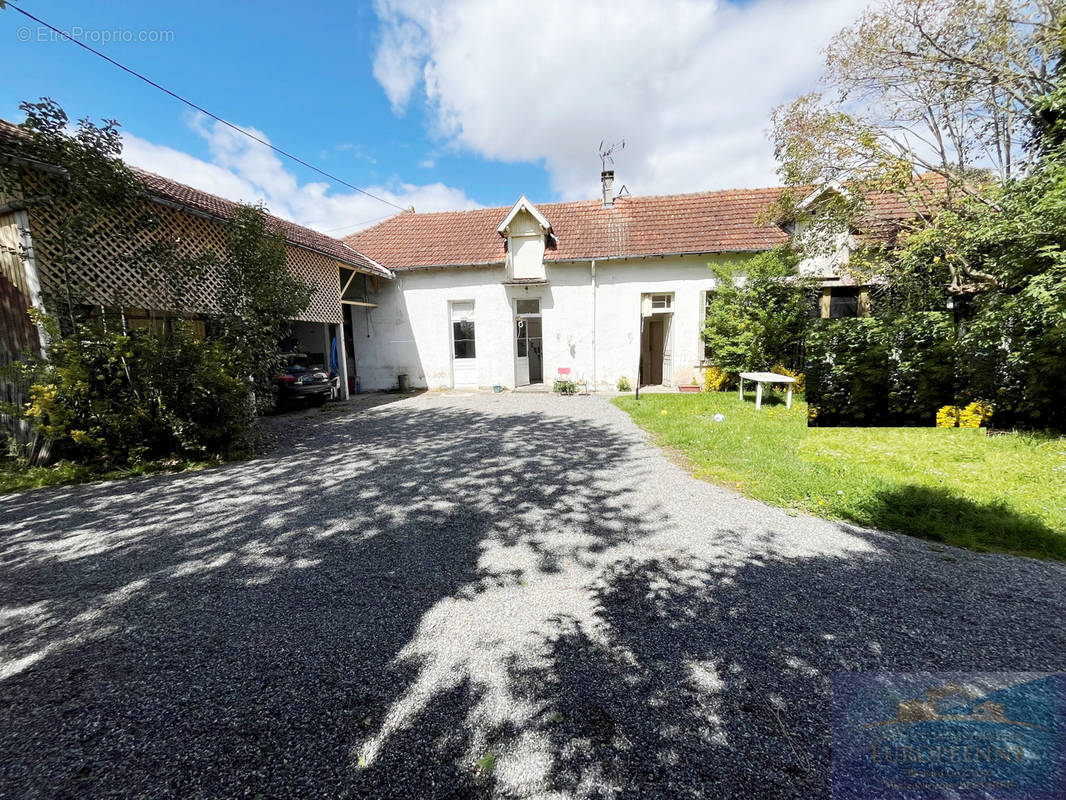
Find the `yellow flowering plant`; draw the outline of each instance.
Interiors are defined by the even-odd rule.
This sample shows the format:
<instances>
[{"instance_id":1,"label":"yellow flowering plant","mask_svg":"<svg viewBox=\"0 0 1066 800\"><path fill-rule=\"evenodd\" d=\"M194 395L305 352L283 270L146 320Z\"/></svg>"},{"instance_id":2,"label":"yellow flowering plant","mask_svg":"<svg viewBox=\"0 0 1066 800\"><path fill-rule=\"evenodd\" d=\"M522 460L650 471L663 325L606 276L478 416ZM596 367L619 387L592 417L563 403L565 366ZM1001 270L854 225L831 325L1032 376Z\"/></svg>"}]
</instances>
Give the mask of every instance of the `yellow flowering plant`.
<instances>
[{"instance_id":1,"label":"yellow flowering plant","mask_svg":"<svg viewBox=\"0 0 1066 800\"><path fill-rule=\"evenodd\" d=\"M959 410L956 406L951 405L940 408L937 412L936 417L936 427L941 428L952 428L958 426L959 416Z\"/></svg>"},{"instance_id":2,"label":"yellow flowering plant","mask_svg":"<svg viewBox=\"0 0 1066 800\"><path fill-rule=\"evenodd\" d=\"M704 391L711 392L718 392L723 391L735 380L735 375L725 371L716 366L707 366L704 371Z\"/></svg>"}]
</instances>

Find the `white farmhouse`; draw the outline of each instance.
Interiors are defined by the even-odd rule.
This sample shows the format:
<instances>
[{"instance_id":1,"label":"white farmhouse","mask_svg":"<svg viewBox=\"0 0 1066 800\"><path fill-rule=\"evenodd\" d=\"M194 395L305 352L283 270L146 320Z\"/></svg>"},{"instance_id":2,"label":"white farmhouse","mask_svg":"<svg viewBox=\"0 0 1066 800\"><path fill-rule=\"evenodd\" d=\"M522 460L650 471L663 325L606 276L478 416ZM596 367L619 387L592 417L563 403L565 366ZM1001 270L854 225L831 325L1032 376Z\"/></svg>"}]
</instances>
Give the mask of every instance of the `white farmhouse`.
<instances>
[{"instance_id":1,"label":"white farmhouse","mask_svg":"<svg viewBox=\"0 0 1066 800\"><path fill-rule=\"evenodd\" d=\"M696 380L705 355L701 337L707 293L715 288L710 262L742 259L784 243L788 235L778 226L760 221L760 212L781 193L778 188L725 191L654 197L612 196L613 172L603 172L603 199L535 205L522 196L513 207L424 214L405 213L346 239L349 246L393 271L396 279L379 283L376 295L344 304L349 360L364 390L395 387L400 374L419 387L517 387L551 382L562 373L587 383L590 388L613 388L622 376L632 384L672 386Z\"/></svg>"}]
</instances>

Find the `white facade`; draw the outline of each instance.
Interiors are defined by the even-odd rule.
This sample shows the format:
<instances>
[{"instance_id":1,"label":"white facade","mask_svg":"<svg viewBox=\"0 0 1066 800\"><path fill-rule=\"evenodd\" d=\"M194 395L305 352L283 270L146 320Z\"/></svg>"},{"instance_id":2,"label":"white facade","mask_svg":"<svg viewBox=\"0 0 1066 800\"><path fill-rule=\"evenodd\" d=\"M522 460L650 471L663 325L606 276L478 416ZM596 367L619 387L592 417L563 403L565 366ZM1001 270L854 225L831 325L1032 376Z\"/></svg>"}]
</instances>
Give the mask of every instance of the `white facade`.
<instances>
[{"instance_id":1,"label":"white facade","mask_svg":"<svg viewBox=\"0 0 1066 800\"><path fill-rule=\"evenodd\" d=\"M622 376L632 385L637 382L643 327L655 326L663 340L653 358L662 361L661 379L652 382L674 385L698 380L703 355L702 332L705 293L716 285L709 263L744 259L746 254L650 257L543 264L543 284L515 284L508 281L535 278L537 269L522 258L490 266L444 267L399 270L374 298L377 308L352 309L355 366L363 391L395 388L399 374L406 374L412 386L429 388L517 386L529 380L521 354L518 300L539 300L543 382L550 385L562 369L569 369L571 377L587 382L590 388L613 389ZM469 333L468 321L473 321L473 358L457 358L457 353L468 354L468 345L455 337ZM651 309L651 295L661 296ZM523 303L527 311L536 304Z\"/></svg>"}]
</instances>

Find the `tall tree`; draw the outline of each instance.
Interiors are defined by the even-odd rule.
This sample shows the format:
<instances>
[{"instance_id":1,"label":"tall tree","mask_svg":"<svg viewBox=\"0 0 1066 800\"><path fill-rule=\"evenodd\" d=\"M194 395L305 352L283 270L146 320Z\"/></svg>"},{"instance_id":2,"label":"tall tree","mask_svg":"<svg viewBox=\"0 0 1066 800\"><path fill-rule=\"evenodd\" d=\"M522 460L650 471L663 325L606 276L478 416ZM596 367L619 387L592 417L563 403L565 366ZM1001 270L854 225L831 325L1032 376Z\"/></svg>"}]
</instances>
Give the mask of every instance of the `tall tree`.
<instances>
[{"instance_id":1,"label":"tall tree","mask_svg":"<svg viewBox=\"0 0 1066 800\"><path fill-rule=\"evenodd\" d=\"M1043 98L1054 90L1056 74L1066 48L1066 4L1054 0L884 0L838 34L827 49L824 80L828 94L809 94L773 111L770 131L782 178L793 191L784 193L781 212L801 220L807 212L797 202L811 186L846 185L834 203L821 207L818 219L807 216L806 240L799 243L802 248L830 247L841 229L860 227L872 197L888 192L910 204L915 219L929 221L933 210L960 208L972 200L994 207L997 183L1029 173L1037 153L1032 140ZM960 262L952 284L959 293L979 289L988 279Z\"/></svg>"},{"instance_id":2,"label":"tall tree","mask_svg":"<svg viewBox=\"0 0 1066 800\"><path fill-rule=\"evenodd\" d=\"M774 112L772 136L784 179L791 185L869 178L896 183L915 169L937 173L957 192L974 194L973 171L992 168L1002 180L1026 172L1032 162L1029 138L1035 101L1051 91L1066 39L1066 8L1060 0L884 0L835 36L827 50L824 81L834 103L827 107L824 95L808 95Z\"/></svg>"}]
</instances>

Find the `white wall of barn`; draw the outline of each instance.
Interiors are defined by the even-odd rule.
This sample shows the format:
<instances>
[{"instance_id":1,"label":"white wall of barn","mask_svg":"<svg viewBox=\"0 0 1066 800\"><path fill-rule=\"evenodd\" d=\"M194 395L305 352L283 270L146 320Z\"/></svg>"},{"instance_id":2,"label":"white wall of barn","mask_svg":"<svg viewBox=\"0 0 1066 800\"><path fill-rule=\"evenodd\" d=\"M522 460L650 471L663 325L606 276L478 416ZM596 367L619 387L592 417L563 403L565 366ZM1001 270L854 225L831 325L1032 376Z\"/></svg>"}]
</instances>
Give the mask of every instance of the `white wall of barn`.
<instances>
[{"instance_id":1,"label":"white wall of barn","mask_svg":"<svg viewBox=\"0 0 1066 800\"><path fill-rule=\"evenodd\" d=\"M412 386L435 389L453 387L451 302L474 301L477 387L516 386L515 298L540 298L543 330L543 375L549 385L561 368L570 368L572 375L602 389L614 389L620 376L636 382L640 343L640 310L642 294L669 293L673 295L671 334L674 385L698 379L702 353L703 293L715 287L710 261L743 260L743 254L597 260L594 291L591 262L546 263L546 285L525 286L507 285L504 263L492 266L399 270L373 299L379 305L371 310L353 309L356 368L364 391L395 388L398 374L407 373Z\"/></svg>"}]
</instances>

